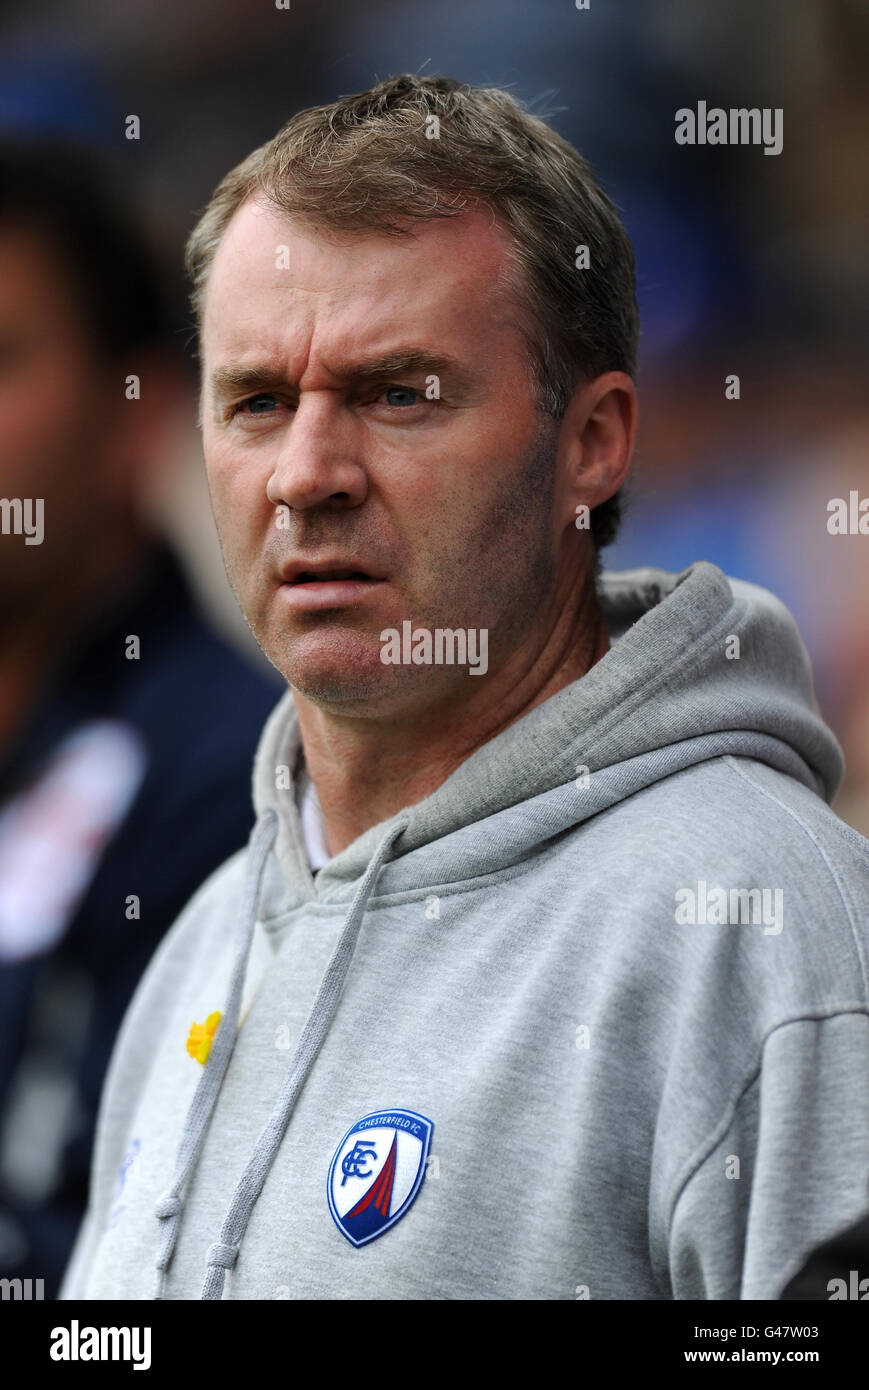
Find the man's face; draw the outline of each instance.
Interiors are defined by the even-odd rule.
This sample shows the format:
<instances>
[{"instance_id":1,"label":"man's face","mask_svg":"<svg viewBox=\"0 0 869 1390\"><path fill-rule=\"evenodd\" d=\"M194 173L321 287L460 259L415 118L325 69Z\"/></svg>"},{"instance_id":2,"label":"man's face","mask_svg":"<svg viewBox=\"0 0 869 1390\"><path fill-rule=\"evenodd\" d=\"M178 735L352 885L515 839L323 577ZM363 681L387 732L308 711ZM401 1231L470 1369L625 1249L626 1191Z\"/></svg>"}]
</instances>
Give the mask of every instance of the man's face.
<instances>
[{"instance_id":1,"label":"man's face","mask_svg":"<svg viewBox=\"0 0 869 1390\"><path fill-rule=\"evenodd\" d=\"M28 612L28 603L46 599L60 583L69 586L76 578L81 560L99 545L113 512L116 489L114 425L124 406L122 379L112 378L97 358L83 312L55 250L39 236L22 227L0 227L0 497L44 500L44 537L41 544L26 545L22 535L0 535L0 627Z\"/></svg>"},{"instance_id":2,"label":"man's face","mask_svg":"<svg viewBox=\"0 0 869 1390\"><path fill-rule=\"evenodd\" d=\"M383 664L381 631L403 627L487 629L490 672L505 662L532 629L553 586L560 537L552 515L556 428L536 410L527 351L506 277L507 236L481 211L420 224L410 236L323 234L253 200L239 209L223 236L210 273L203 325L203 442L210 487L228 574L253 633L270 659L296 689L322 706L360 714L419 709L468 691L469 667Z\"/></svg>"}]
</instances>

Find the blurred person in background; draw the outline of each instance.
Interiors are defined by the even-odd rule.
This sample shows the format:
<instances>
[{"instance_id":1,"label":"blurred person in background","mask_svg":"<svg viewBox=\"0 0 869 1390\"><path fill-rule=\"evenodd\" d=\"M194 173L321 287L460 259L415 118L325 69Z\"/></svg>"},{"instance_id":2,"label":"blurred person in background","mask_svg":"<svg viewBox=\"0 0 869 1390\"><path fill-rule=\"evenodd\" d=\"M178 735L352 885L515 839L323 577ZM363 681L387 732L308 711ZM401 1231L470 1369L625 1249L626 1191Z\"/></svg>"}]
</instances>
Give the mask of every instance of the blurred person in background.
<instances>
[{"instance_id":1,"label":"blurred person in background","mask_svg":"<svg viewBox=\"0 0 869 1390\"><path fill-rule=\"evenodd\" d=\"M131 214L94 157L66 145L0 143L0 878L0 1276L43 1279L45 1297L54 1296L84 1209L97 1103L116 1032L135 985L163 934L202 879L245 841L251 824L250 763L262 723L279 688L227 646L200 618L178 561L142 518L142 489L166 452L167 424L177 417L187 385L172 337L160 276Z\"/></svg>"}]
</instances>

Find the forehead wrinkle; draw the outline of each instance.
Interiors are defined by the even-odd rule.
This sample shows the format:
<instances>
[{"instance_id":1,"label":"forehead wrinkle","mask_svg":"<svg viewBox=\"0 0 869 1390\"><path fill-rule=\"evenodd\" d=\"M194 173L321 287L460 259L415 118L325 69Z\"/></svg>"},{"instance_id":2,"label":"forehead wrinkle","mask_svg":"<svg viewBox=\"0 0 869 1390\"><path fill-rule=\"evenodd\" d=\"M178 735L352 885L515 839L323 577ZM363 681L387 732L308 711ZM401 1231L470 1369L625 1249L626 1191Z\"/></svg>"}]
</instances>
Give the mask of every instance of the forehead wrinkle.
<instances>
[{"instance_id":1,"label":"forehead wrinkle","mask_svg":"<svg viewBox=\"0 0 869 1390\"><path fill-rule=\"evenodd\" d=\"M321 364L329 375L339 382L365 381L405 373L428 371L464 380L470 375L459 361L450 355L422 347L410 346L397 348L389 352L363 358L338 360L331 366L326 363ZM231 362L217 368L212 373L210 379L212 390L215 396L250 390L264 390L279 386L296 386L289 373L277 360L265 361L245 364ZM303 370L300 383L305 374Z\"/></svg>"}]
</instances>

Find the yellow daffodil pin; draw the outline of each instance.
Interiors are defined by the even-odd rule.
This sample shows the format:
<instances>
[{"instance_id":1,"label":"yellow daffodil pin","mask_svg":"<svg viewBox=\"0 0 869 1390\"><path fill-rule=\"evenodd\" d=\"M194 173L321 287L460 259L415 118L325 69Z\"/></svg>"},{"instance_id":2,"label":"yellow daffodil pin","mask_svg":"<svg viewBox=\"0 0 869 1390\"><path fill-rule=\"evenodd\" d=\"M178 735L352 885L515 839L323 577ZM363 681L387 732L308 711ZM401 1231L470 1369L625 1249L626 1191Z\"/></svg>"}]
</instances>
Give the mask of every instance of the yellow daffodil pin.
<instances>
[{"instance_id":1,"label":"yellow daffodil pin","mask_svg":"<svg viewBox=\"0 0 869 1390\"><path fill-rule=\"evenodd\" d=\"M186 1046L189 1055L204 1065L209 1055L215 1033L220 1022L221 1014L218 1010L209 1014L204 1025L194 1022L191 1027Z\"/></svg>"}]
</instances>

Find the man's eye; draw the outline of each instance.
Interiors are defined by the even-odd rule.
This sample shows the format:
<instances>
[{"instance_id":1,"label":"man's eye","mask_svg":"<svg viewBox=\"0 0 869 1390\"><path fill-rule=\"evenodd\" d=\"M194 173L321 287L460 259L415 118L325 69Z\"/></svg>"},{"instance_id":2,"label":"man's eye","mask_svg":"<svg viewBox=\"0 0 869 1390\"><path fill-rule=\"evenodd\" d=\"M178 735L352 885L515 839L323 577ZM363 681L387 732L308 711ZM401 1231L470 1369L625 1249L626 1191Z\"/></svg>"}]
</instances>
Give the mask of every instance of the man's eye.
<instances>
[{"instance_id":1,"label":"man's eye","mask_svg":"<svg viewBox=\"0 0 869 1390\"><path fill-rule=\"evenodd\" d=\"M384 389L388 405L396 407L405 407L415 405L420 397L420 393L414 389L398 386L394 386Z\"/></svg>"},{"instance_id":2,"label":"man's eye","mask_svg":"<svg viewBox=\"0 0 869 1390\"><path fill-rule=\"evenodd\" d=\"M276 399L273 395L266 393L262 393L251 397L241 403L240 409L249 414L261 414L266 413L275 407Z\"/></svg>"}]
</instances>

